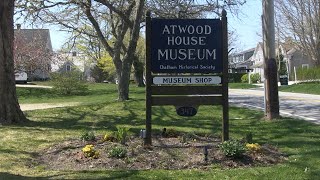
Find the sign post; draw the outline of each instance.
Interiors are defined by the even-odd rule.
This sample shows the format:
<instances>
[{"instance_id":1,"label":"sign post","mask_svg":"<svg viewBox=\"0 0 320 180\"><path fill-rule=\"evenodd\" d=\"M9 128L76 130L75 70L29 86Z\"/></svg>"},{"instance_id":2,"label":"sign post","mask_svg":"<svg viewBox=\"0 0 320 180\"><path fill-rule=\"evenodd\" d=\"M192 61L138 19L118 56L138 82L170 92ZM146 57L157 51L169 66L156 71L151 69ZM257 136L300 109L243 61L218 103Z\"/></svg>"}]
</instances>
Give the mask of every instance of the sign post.
<instances>
[{"instance_id":1,"label":"sign post","mask_svg":"<svg viewBox=\"0 0 320 180\"><path fill-rule=\"evenodd\" d=\"M200 105L223 105L222 141L228 140L229 136L228 93L228 55L227 32L227 24L226 11L223 10L221 19L159 19L150 17L151 13L147 11L146 20L146 132L145 145L149 146L152 144L151 137L152 106L157 106L172 105L176 106L177 115L190 117L196 115Z\"/></svg>"},{"instance_id":2,"label":"sign post","mask_svg":"<svg viewBox=\"0 0 320 180\"><path fill-rule=\"evenodd\" d=\"M229 140L229 103L228 99L229 95L228 90L228 37L227 32L228 34L227 27L227 13L224 9L222 12L222 19L221 17L222 23L222 28L223 36L222 34L223 40L222 39L223 53L223 62L222 89L223 105L222 103L223 109L223 113L222 132L222 140L223 142Z\"/></svg>"}]
</instances>

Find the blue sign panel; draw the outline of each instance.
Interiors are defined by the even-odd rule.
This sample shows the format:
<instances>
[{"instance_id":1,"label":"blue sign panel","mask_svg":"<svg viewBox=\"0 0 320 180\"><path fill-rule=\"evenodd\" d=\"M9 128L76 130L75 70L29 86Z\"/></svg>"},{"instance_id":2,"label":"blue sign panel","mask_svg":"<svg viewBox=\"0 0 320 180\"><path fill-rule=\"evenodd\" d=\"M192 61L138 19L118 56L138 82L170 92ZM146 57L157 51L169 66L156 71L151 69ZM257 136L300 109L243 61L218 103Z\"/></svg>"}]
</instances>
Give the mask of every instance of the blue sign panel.
<instances>
[{"instance_id":1,"label":"blue sign panel","mask_svg":"<svg viewBox=\"0 0 320 180\"><path fill-rule=\"evenodd\" d=\"M218 19L152 19L151 24L151 71L154 73L207 73L222 72L222 22Z\"/></svg>"}]
</instances>

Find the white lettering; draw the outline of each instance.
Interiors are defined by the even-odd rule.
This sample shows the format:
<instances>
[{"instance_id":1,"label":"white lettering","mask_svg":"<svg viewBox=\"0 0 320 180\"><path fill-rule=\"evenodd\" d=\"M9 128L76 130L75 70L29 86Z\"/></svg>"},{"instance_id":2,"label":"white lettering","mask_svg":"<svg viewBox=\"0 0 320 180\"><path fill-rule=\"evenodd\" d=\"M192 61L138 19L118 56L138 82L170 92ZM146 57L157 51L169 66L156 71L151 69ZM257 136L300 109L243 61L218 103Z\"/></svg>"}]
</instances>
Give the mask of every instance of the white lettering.
<instances>
[{"instance_id":1,"label":"white lettering","mask_svg":"<svg viewBox=\"0 0 320 180\"><path fill-rule=\"evenodd\" d=\"M164 33L170 34L170 31L167 25L166 24L163 30L162 34L166 34Z\"/></svg>"},{"instance_id":2,"label":"white lettering","mask_svg":"<svg viewBox=\"0 0 320 180\"><path fill-rule=\"evenodd\" d=\"M211 50L207 49L163 49L165 50L158 49L158 60L201 60L216 60L216 49Z\"/></svg>"},{"instance_id":3,"label":"white lettering","mask_svg":"<svg viewBox=\"0 0 320 180\"><path fill-rule=\"evenodd\" d=\"M212 31L211 26L207 25L205 25L205 34L208 34L206 35L211 34Z\"/></svg>"},{"instance_id":4,"label":"white lettering","mask_svg":"<svg viewBox=\"0 0 320 180\"><path fill-rule=\"evenodd\" d=\"M158 49L158 60L162 60L162 57L165 57L165 60L168 60L168 49L164 50L164 51L163 53L161 49Z\"/></svg>"},{"instance_id":5,"label":"white lettering","mask_svg":"<svg viewBox=\"0 0 320 180\"><path fill-rule=\"evenodd\" d=\"M213 59L214 61L216 58L216 49L214 49L211 51L208 49L206 49L206 54L211 57L213 56L212 60ZM207 58L208 60L208 57Z\"/></svg>"}]
</instances>

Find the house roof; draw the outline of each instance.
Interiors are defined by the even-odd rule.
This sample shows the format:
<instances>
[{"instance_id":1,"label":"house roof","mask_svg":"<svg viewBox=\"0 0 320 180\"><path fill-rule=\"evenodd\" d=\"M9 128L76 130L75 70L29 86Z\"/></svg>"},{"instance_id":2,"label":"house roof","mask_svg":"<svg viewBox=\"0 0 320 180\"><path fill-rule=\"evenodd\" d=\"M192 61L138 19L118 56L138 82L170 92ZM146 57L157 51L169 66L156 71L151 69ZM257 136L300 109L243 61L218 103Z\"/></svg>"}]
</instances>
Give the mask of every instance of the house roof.
<instances>
[{"instance_id":1,"label":"house roof","mask_svg":"<svg viewBox=\"0 0 320 180\"><path fill-rule=\"evenodd\" d=\"M33 42L37 42L41 44L45 47L47 47L51 52L52 50L52 45L50 36L50 32L49 29L14 29L15 37L19 36L24 42L28 43Z\"/></svg>"}]
</instances>

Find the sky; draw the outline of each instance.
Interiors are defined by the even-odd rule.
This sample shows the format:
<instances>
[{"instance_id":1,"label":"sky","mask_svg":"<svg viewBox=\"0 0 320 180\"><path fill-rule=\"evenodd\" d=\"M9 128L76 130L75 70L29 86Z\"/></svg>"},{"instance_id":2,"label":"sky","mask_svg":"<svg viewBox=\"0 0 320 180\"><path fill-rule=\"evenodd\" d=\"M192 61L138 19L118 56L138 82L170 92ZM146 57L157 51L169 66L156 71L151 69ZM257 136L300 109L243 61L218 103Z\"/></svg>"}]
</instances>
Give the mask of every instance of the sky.
<instances>
[{"instance_id":1,"label":"sky","mask_svg":"<svg viewBox=\"0 0 320 180\"><path fill-rule=\"evenodd\" d=\"M238 16L233 15L230 13L228 13L228 26L229 30L235 31L238 36L237 48L233 51L241 51L256 47L257 43L262 41L261 38L261 24L262 4L261 0L247 0L247 3L241 7L241 11ZM60 31L54 27L50 27L50 32L53 49L56 50L60 49L60 48L68 37L66 33Z\"/></svg>"},{"instance_id":2,"label":"sky","mask_svg":"<svg viewBox=\"0 0 320 180\"><path fill-rule=\"evenodd\" d=\"M238 43L237 41L238 46L237 51L245 50L256 47L257 43L262 41L262 36L261 38L262 30L261 20L262 10L262 1L260 0L247 0L247 3L241 7L241 11L238 16L239 17L234 16L229 13L228 18L228 26L229 30L234 30L238 36Z\"/></svg>"}]
</instances>

